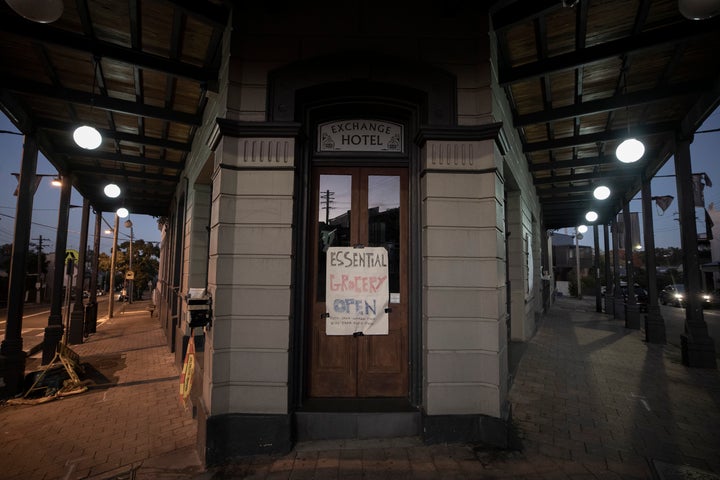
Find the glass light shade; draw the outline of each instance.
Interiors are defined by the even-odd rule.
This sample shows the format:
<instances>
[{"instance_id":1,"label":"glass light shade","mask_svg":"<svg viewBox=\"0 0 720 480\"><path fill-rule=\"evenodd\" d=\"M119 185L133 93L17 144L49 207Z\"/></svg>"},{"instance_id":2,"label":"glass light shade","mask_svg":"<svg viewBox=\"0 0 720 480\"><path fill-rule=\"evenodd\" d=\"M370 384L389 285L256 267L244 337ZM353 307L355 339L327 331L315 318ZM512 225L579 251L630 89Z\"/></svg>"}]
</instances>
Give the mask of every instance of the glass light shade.
<instances>
[{"instance_id":1,"label":"glass light shade","mask_svg":"<svg viewBox=\"0 0 720 480\"><path fill-rule=\"evenodd\" d=\"M681 14L686 18L693 20L702 20L710 18L720 13L720 0L678 0L678 8Z\"/></svg>"},{"instance_id":2,"label":"glass light shade","mask_svg":"<svg viewBox=\"0 0 720 480\"><path fill-rule=\"evenodd\" d=\"M645 148L642 142L634 138L630 138L623 141L616 149L616 156L618 160L624 163L632 163L639 160L643 155L645 151Z\"/></svg>"},{"instance_id":3,"label":"glass light shade","mask_svg":"<svg viewBox=\"0 0 720 480\"><path fill-rule=\"evenodd\" d=\"M119 186L115 184L111 183L107 184L104 188L104 192L107 197L111 198L115 198L119 196L121 192L121 190Z\"/></svg>"},{"instance_id":4,"label":"glass light shade","mask_svg":"<svg viewBox=\"0 0 720 480\"><path fill-rule=\"evenodd\" d=\"M122 207L118 209L116 213L119 216L117 217L123 218L127 217L129 214L129 212L126 208Z\"/></svg>"},{"instance_id":5,"label":"glass light shade","mask_svg":"<svg viewBox=\"0 0 720 480\"><path fill-rule=\"evenodd\" d=\"M604 200L608 198L609 198L611 192L609 188L607 186L601 185L603 186L599 186L594 190L593 195L596 199L600 200Z\"/></svg>"},{"instance_id":6,"label":"glass light shade","mask_svg":"<svg viewBox=\"0 0 720 480\"><path fill-rule=\"evenodd\" d=\"M580 233L586 233L588 229L589 228L585 225L580 225L577 227L577 231Z\"/></svg>"},{"instance_id":7,"label":"glass light shade","mask_svg":"<svg viewBox=\"0 0 720 480\"><path fill-rule=\"evenodd\" d=\"M63 0L5 0L8 5L19 15L29 20L40 23L50 23L59 19L63 12Z\"/></svg>"},{"instance_id":8,"label":"glass light shade","mask_svg":"<svg viewBox=\"0 0 720 480\"><path fill-rule=\"evenodd\" d=\"M594 222L598 219L598 215L597 213L593 211L590 211L586 213L585 218L588 222Z\"/></svg>"},{"instance_id":9,"label":"glass light shade","mask_svg":"<svg viewBox=\"0 0 720 480\"><path fill-rule=\"evenodd\" d=\"M91 126L83 125L74 130L73 138L77 145L85 149L92 150L98 148L102 142L102 137L98 130Z\"/></svg>"}]
</instances>

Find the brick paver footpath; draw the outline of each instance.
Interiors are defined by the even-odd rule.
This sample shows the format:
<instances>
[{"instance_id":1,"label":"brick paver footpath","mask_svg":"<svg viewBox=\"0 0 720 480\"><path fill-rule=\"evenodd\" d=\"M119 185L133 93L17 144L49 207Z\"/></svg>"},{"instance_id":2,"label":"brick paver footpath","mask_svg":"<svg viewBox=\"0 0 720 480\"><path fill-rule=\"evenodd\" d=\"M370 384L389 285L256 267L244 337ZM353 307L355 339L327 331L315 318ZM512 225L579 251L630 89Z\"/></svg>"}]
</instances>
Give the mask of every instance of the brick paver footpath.
<instances>
[{"instance_id":1,"label":"brick paver footpath","mask_svg":"<svg viewBox=\"0 0 720 480\"><path fill-rule=\"evenodd\" d=\"M0 478L24 480L98 478L114 478L120 473L142 464L147 472L157 460L174 455L179 474L194 464L194 473L200 470L199 461L194 449L197 431L196 423L179 403L179 376L157 318L151 318L147 308L149 301L141 301L117 306L116 315L98 326L97 331L82 343L70 346L80 357L80 362L93 368L93 378L97 383L86 392L37 405L3 405L0 409ZM40 353L28 359L28 367L39 368Z\"/></svg>"},{"instance_id":2,"label":"brick paver footpath","mask_svg":"<svg viewBox=\"0 0 720 480\"><path fill-rule=\"evenodd\" d=\"M234 479L395 479L657 479L720 479L720 375L717 370L692 369L681 366L679 349L670 345L662 346L644 344L642 332L625 329L622 322L594 312L594 301L561 298L541 320L537 334L526 345L510 389L514 423L520 449L498 450L479 445L423 445L419 438L301 443L288 455L252 457L230 465L203 471L194 450L196 423L178 402L179 374L156 319L151 319L141 304L101 325L98 332L73 349L107 380L83 393L37 406L0 406L0 430L3 454L0 458L0 479L118 479L122 478L211 480Z\"/></svg>"}]
</instances>

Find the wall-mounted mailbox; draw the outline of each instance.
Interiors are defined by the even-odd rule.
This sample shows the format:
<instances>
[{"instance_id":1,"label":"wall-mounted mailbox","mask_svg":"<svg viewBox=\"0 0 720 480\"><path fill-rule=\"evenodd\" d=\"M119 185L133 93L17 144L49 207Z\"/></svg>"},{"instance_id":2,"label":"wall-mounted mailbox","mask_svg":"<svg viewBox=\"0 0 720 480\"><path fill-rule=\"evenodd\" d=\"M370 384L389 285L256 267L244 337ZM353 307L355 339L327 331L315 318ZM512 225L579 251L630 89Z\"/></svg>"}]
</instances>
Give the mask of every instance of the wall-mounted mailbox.
<instances>
[{"instance_id":1,"label":"wall-mounted mailbox","mask_svg":"<svg viewBox=\"0 0 720 480\"><path fill-rule=\"evenodd\" d=\"M211 312L212 300L210 296L206 293L205 289L195 289L191 288L189 292L185 297L187 304L187 323L190 328L204 327L210 324L211 320Z\"/></svg>"}]
</instances>

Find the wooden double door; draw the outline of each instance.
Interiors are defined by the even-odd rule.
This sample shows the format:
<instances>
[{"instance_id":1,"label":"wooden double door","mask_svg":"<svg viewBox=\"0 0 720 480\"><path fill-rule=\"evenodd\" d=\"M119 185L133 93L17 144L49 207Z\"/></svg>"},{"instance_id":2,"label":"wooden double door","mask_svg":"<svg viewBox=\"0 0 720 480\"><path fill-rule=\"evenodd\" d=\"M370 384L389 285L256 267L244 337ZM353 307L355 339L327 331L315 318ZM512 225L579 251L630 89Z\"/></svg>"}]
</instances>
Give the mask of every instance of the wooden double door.
<instances>
[{"instance_id":1,"label":"wooden double door","mask_svg":"<svg viewBox=\"0 0 720 480\"><path fill-rule=\"evenodd\" d=\"M407 169L399 168L367 168L363 167L339 168L323 167L313 169L310 223L310 246L308 334L309 352L308 393L310 397L406 397L408 393L408 187ZM325 294L327 249L337 247L384 247L388 253L389 314L387 335L326 335Z\"/></svg>"}]
</instances>

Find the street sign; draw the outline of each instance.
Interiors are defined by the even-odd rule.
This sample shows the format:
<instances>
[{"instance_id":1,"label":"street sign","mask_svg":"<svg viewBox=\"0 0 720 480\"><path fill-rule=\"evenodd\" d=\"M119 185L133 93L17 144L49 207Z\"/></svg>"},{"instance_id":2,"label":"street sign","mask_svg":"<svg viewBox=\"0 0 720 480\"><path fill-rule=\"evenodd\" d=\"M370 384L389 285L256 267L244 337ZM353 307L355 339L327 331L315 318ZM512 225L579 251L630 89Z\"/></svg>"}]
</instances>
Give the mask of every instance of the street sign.
<instances>
[{"instance_id":1,"label":"street sign","mask_svg":"<svg viewBox=\"0 0 720 480\"><path fill-rule=\"evenodd\" d=\"M79 258L79 251L77 250L72 249L68 249L66 250L65 259L65 264L66 264L70 261L77 263Z\"/></svg>"},{"instance_id":2,"label":"street sign","mask_svg":"<svg viewBox=\"0 0 720 480\"><path fill-rule=\"evenodd\" d=\"M127 271L125 276L126 280L134 280L134 271Z\"/></svg>"}]
</instances>

